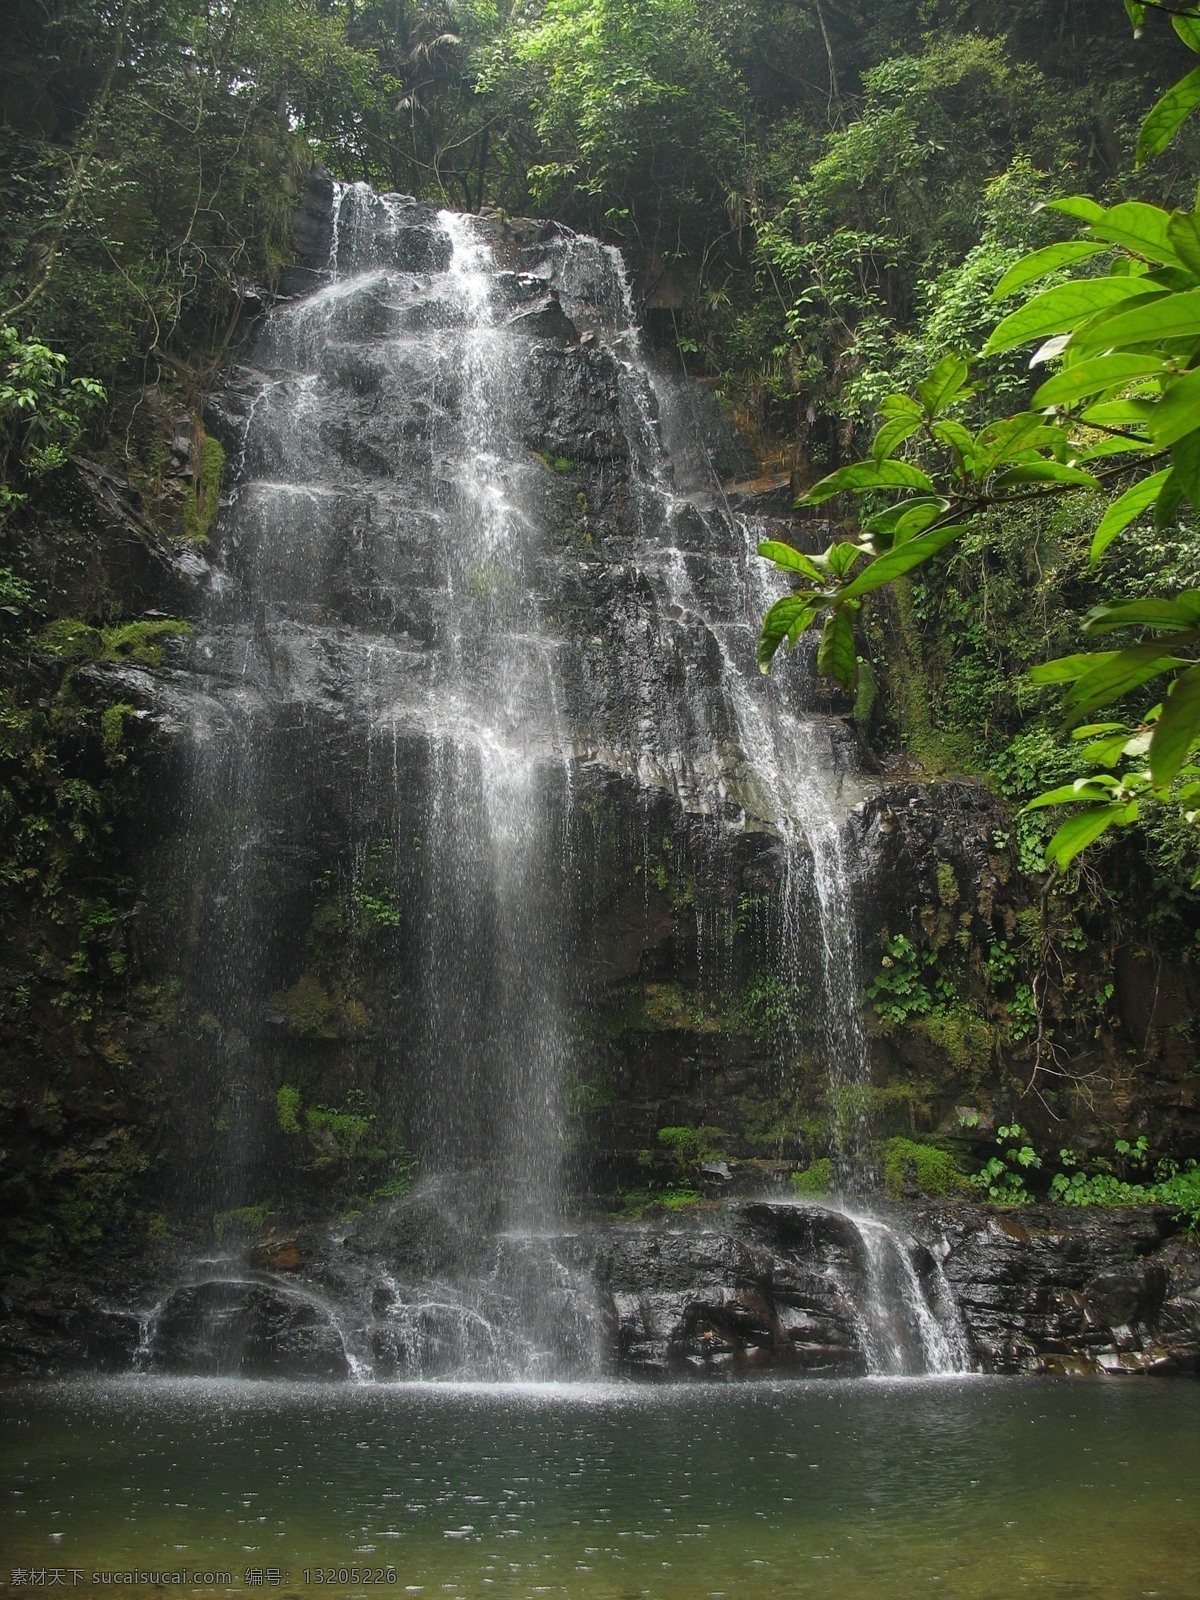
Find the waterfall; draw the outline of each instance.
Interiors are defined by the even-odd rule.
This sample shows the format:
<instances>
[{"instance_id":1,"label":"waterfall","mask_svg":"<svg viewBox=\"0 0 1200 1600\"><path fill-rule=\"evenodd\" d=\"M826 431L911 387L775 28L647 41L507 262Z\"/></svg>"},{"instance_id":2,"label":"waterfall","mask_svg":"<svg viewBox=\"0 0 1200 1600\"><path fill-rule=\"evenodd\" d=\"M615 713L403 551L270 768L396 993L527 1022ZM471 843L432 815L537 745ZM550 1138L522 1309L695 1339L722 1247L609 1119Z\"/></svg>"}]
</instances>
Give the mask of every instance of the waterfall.
<instances>
[{"instance_id":1,"label":"waterfall","mask_svg":"<svg viewBox=\"0 0 1200 1600\"><path fill-rule=\"evenodd\" d=\"M680 391L645 358L620 254L560 228L518 248L479 221L350 184L334 190L330 266L322 286L265 318L223 403L236 466L193 653L183 921L193 931L184 987L194 1025L180 1046L192 1070L191 1159L180 1186L198 1218L213 1218L229 1263L184 1281L151 1320L138 1360L154 1370L164 1329L189 1361L185 1324L203 1311L223 1371L264 1361L262 1327L284 1324L311 1371L505 1378L593 1373L607 1334L569 1203L574 1179L566 1102L578 1068L571 1010L588 991L577 946L589 906L572 850L582 787L598 773L735 837L756 833L777 841L778 981L791 988L812 972L840 1183L848 1191L871 1188L850 814L862 792L846 730L813 706L809 673L757 673L755 637L778 581L754 553L764 527L676 471L668 445L684 426ZM284 1291L278 1305L238 1252L238 1228L263 1228L301 1155L314 1187L325 1170L352 1174L355 1210L386 1202L382 1221L332 1239L347 1259L326 1281L360 1312L333 1317L326 1302ZM878 1371L950 1364L910 1260L860 1221L873 1300L899 1293L924 1357L897 1357L864 1310L864 1340ZM413 1196L402 1193L414 1157L423 1177Z\"/></svg>"},{"instance_id":2,"label":"waterfall","mask_svg":"<svg viewBox=\"0 0 1200 1600\"><path fill-rule=\"evenodd\" d=\"M641 538L635 560L656 593L665 654L679 631L700 629L715 645L721 663L717 691L688 696L698 760L683 765L676 707L661 706L659 722L639 726L640 748L628 756L641 774L663 771L684 805L715 811L733 795L741 805L744 826L766 824L783 842L781 970L784 976L799 971L812 930L814 893L820 946L822 1041L838 1187L846 1193L870 1192L877 1184L870 1151L868 1049L861 1013L862 986L854 905L855 844L847 823L852 805L865 793L849 752L836 744L830 718L805 708L805 683L793 666L766 680L756 669L755 650L761 619L785 583L756 552L761 539L777 536L754 516L732 514L716 480L680 491L665 440L686 430L689 418L679 415L680 387L656 372L645 357L624 262L616 248L573 236L547 253L548 274L576 322L603 330L621 361L621 397L634 452ZM714 763L710 757L724 745L728 759ZM659 754L648 764L647 744Z\"/></svg>"},{"instance_id":3,"label":"waterfall","mask_svg":"<svg viewBox=\"0 0 1200 1600\"><path fill-rule=\"evenodd\" d=\"M914 1264L912 1243L874 1216L850 1215L861 1241L864 1265L859 1306L864 1348L870 1373L875 1376L954 1375L972 1370L964 1328L936 1261L926 1253L926 1273L933 1283L927 1288Z\"/></svg>"}]
</instances>

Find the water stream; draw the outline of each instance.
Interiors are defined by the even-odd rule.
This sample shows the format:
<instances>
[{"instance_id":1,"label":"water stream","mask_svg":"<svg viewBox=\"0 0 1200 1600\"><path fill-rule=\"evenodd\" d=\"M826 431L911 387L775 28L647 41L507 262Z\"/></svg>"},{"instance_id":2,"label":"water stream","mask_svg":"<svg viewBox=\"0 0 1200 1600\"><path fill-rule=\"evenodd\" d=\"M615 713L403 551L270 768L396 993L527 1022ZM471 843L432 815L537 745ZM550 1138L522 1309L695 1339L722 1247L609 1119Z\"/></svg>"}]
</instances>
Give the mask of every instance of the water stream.
<instances>
[{"instance_id":1,"label":"water stream","mask_svg":"<svg viewBox=\"0 0 1200 1600\"><path fill-rule=\"evenodd\" d=\"M561 229L520 252L520 272L481 222L352 185L335 191L329 283L266 319L242 379L236 473L195 660L204 692L193 716L189 805L193 894L209 908L209 934L188 978L200 1013L193 1163L184 1178L198 1215L239 1216L271 1190L272 1098L289 1061L286 1032L321 1042L345 1084L341 1106L305 1109L310 1137L366 1141L373 1121L401 1121L429 1186L443 1185L460 1236L419 1282L379 1276L375 1322L389 1325L388 1369L398 1375L577 1376L596 1368L599 1319L566 1229L572 1180L564 1099L576 1067L569 1009L579 987L575 944L588 915L572 845L578 774L600 767L730 830L766 830L780 842L778 982L818 973L817 1011L839 1186L848 1197L873 1189L850 812L863 792L842 724L813 707L804 671L761 678L753 655L759 617L778 590L755 550L764 526L673 466L688 424L685 392L645 357L619 252ZM963 1342L947 1332L903 1241L878 1219L860 1218L863 1342L871 1372L965 1371ZM572 597L563 573L596 583L589 494L627 529L607 541L603 574L614 599L602 624ZM553 474L576 467L567 450L584 455L591 478L572 534ZM208 1308L223 1328L247 1325L248 1312L216 1305ZM306 970L296 977L296 927L308 920ZM242 1370L225 1332L218 1371ZM371 1365L344 1340L359 1373Z\"/></svg>"}]
</instances>

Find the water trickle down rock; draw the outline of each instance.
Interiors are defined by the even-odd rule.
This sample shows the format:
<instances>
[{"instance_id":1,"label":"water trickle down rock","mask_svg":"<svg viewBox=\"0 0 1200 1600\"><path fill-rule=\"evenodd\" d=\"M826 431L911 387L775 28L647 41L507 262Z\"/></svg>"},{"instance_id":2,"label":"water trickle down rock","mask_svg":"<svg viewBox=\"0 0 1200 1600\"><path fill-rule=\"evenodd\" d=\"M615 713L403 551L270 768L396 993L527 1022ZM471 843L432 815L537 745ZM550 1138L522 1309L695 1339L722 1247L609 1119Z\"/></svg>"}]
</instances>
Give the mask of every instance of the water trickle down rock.
<instances>
[{"instance_id":1,"label":"water trickle down rock","mask_svg":"<svg viewBox=\"0 0 1200 1600\"><path fill-rule=\"evenodd\" d=\"M467 1174L483 1196L449 1301L492 1327L465 1273L505 1229L525 1238L555 1230L565 1187L563 1092L573 1068L567 1002L587 990L576 957L589 907L572 845L581 793L660 794L722 838L762 838L779 891L779 971L816 975L842 1182L870 1186L851 851L845 817L861 793L845 727L816 708L805 673L761 679L753 657L757 622L773 586L754 550L763 527L729 512L706 484L682 493L663 439L683 432L684 391L654 377L643 358L619 254L561 229L517 250L514 272L478 222L354 186L335 191L330 230L331 281L266 318L247 368L212 411L229 437L238 477L222 524L208 616L196 639L190 808L194 892L206 936L194 943L187 981L207 1037L197 1037L192 1187L198 1212L253 1206L271 1192L272 1100L292 1040L321 1041L330 1079L356 1094L370 1075L378 1112L404 1124L427 1174ZM554 1370L556 1343L578 1369L581 1340L537 1323L547 1297L500 1252L491 1266L538 1371ZM395 989L369 993L361 916L383 887L392 911ZM339 958L319 951L321 884L344 889ZM394 1364L420 1371L423 1313L402 1312ZM309 919L307 966L297 973L298 932ZM425 1306L419 1289L395 1304Z\"/></svg>"}]
</instances>

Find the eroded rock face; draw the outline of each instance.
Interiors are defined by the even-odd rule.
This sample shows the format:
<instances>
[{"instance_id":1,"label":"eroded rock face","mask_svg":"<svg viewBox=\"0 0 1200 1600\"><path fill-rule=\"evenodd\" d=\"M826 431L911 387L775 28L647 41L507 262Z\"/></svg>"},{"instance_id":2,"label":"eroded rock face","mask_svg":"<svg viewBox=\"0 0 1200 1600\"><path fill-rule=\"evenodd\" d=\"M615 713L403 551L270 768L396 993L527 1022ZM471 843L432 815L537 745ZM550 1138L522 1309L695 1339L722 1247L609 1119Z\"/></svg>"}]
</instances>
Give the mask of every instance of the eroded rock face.
<instances>
[{"instance_id":1,"label":"eroded rock face","mask_svg":"<svg viewBox=\"0 0 1200 1600\"><path fill-rule=\"evenodd\" d=\"M638 1376L733 1377L768 1372L827 1377L862 1376L868 1368L853 1308L837 1280L822 1272L819 1264L767 1248L752 1223L747 1237L716 1231L666 1233L637 1228L615 1236L600 1257L597 1277L612 1301L615 1342L613 1358L619 1370ZM831 1222L833 1248L838 1225Z\"/></svg>"},{"instance_id":2,"label":"eroded rock face","mask_svg":"<svg viewBox=\"0 0 1200 1600\"><path fill-rule=\"evenodd\" d=\"M1030 1206L1005 1210L955 1209L938 1219L948 1248L942 1265L986 1370L1003 1373L1139 1372L1200 1373L1200 1248L1181 1237L1169 1209L1152 1207L1101 1212Z\"/></svg>"},{"instance_id":3,"label":"eroded rock face","mask_svg":"<svg viewBox=\"0 0 1200 1600\"><path fill-rule=\"evenodd\" d=\"M305 1296L265 1281L219 1280L175 1289L167 1298L153 1331L149 1362L152 1371L181 1375L345 1379L351 1371L343 1342L327 1311Z\"/></svg>"},{"instance_id":4,"label":"eroded rock face","mask_svg":"<svg viewBox=\"0 0 1200 1600\"><path fill-rule=\"evenodd\" d=\"M501 1231L495 1218L472 1216L467 1190L441 1186L375 1208L349 1227L315 1229L288 1241L287 1270L168 1289L156 1320L104 1296L31 1288L0 1305L0 1371L25 1375L141 1370L186 1375L345 1379L354 1371L382 1383L417 1378L596 1378L727 1380L758 1377L855 1377L879 1369L880 1339L902 1341L898 1371L927 1371L937 1351L901 1305L870 1306L871 1278L860 1220L822 1206L752 1202L636 1223L611 1222L534 1236ZM957 1340L961 1369L1035 1375L1200 1374L1200 1250L1164 1208L1074 1211L1040 1206L1005 1208L959 1205L888 1213L931 1316ZM265 1264L266 1245L249 1251ZM147 1283L141 1305L156 1298Z\"/></svg>"}]
</instances>

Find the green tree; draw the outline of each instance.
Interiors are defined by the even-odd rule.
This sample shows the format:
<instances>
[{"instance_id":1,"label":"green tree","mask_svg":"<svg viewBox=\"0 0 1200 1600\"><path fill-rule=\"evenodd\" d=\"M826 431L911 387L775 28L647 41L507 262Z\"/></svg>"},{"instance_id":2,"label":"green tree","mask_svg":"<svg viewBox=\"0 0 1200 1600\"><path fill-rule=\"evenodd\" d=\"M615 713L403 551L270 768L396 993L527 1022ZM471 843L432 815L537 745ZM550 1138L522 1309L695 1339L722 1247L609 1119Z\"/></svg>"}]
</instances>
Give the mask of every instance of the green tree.
<instances>
[{"instance_id":1,"label":"green tree","mask_svg":"<svg viewBox=\"0 0 1200 1600\"><path fill-rule=\"evenodd\" d=\"M842 493L901 496L863 520L859 539L836 541L818 557L774 541L761 552L802 581L802 590L775 603L764 621L759 657L766 671L776 651L823 618L818 667L850 687L856 673L854 618L866 594L919 567L954 541L983 513L1079 492L1120 490L1101 516L1092 541L1092 561L1099 564L1113 540L1143 514L1167 524L1185 500L1200 509L1200 212L1126 201L1107 207L1080 195L1051 205L1084 225L1081 238L1047 245L1009 267L992 293L1000 301L1056 273L1084 271L1035 294L1002 319L981 351L982 360L1035 344L1031 365L1055 364L1026 409L969 429L962 418L973 392L969 360L953 353L944 356L911 395L894 393L883 400L871 457L827 476L801 502L818 505ZM1077 652L1034 669L1033 682L1058 686L1086 772L1034 799L1032 808L1069 805L1073 811L1051 838L1047 856L1060 869L1108 829L1138 822L1146 802L1177 807L1192 825L1200 818L1200 589L1098 604L1089 611L1084 630L1111 640L1113 649ZM1144 122L1136 151L1139 163L1159 154L1200 99L1199 67L1163 95ZM1200 54L1200 9L1172 12L1172 25L1185 46ZM1130 698L1152 684L1162 696L1153 705ZM1139 27L1148 7L1127 2L1126 9Z\"/></svg>"},{"instance_id":2,"label":"green tree","mask_svg":"<svg viewBox=\"0 0 1200 1600\"><path fill-rule=\"evenodd\" d=\"M626 233L667 251L702 243L713 215L737 189L744 166L743 129L744 89L715 36L705 8L690 0L550 0L533 16L518 15L494 52L479 86L506 100L515 115L525 107L542 151L527 169L530 191L537 204L568 218Z\"/></svg>"}]
</instances>

